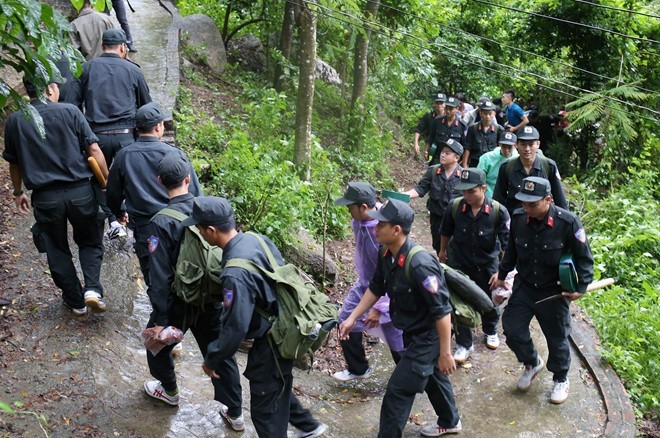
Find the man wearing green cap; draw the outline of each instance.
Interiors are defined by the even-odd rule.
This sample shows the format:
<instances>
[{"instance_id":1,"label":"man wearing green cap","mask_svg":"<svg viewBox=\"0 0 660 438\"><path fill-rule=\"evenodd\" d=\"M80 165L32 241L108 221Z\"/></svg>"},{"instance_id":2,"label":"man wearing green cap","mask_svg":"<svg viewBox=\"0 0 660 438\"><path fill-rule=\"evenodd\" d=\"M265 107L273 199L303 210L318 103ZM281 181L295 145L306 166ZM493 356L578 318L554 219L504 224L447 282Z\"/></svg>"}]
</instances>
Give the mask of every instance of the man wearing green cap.
<instances>
[{"instance_id":1,"label":"man wearing green cap","mask_svg":"<svg viewBox=\"0 0 660 438\"><path fill-rule=\"evenodd\" d=\"M500 137L498 144L500 145L491 151L484 154L480 157L477 167L486 173L486 183L487 187L486 196L492 199L494 189L501 165L510 158L517 157L518 153L515 149L516 139L516 135L510 132L503 132Z\"/></svg>"},{"instance_id":2,"label":"man wearing green cap","mask_svg":"<svg viewBox=\"0 0 660 438\"><path fill-rule=\"evenodd\" d=\"M571 330L569 304L583 295L593 278L593 259L584 229L577 216L553 203L550 181L539 177L527 177L522 182L522 187L516 197L522 204L523 208L515 210L512 215L510 230L510 241L499 267L499 271L491 279L491 288L505 287L504 281L508 273L516 268L518 272L514 281L512 295L502 317L503 328L507 344L516 355L518 361L524 363L524 370L518 381L517 388L522 391L528 391L535 377L543 370L544 361L539 356L530 335L529 323L535 316L546 338L549 352L547 367L553 374L554 385L550 397L552 403L559 404L567 400L569 388L568 375L571 360L568 339ZM571 256L578 278L575 290L566 290L560 283L559 267L561 258L566 255Z\"/></svg>"},{"instance_id":3,"label":"man wearing green cap","mask_svg":"<svg viewBox=\"0 0 660 438\"><path fill-rule=\"evenodd\" d=\"M391 376L383 400L380 414L379 437L401 437L417 393L426 392L438 418L436 425L425 426L422 431L423 436L436 436L458 433L462 428L449 376L456 368L450 349L451 337L450 306L445 278L438 261L408 238L414 218L414 212L407 203L391 198L379 211L369 212L368 216L379 221L375 236L384 249L379 255L379 261L368 288L359 304L340 326L340 339L347 339L358 319L382 296L386 294L391 298L390 309L394 326L403 331L406 349Z\"/></svg>"},{"instance_id":4,"label":"man wearing green cap","mask_svg":"<svg viewBox=\"0 0 660 438\"><path fill-rule=\"evenodd\" d=\"M485 197L486 183L486 175L481 169L469 168L462 171L461 181L457 186L464 196L453 201L452 207L447 209L442 222L440 250L438 254L440 261L446 263L451 267L460 270L476 283L486 294L490 296L489 280L497 270L500 253L506 249L509 237L509 214L505 207ZM457 363L464 363L473 351L473 339L472 330L468 327L459 325L455 327L457 348L453 356ZM500 343L497 333L497 324L499 320L499 307L494 307L492 310L482 315L482 324L486 346L493 350L497 349Z\"/></svg>"}]
</instances>

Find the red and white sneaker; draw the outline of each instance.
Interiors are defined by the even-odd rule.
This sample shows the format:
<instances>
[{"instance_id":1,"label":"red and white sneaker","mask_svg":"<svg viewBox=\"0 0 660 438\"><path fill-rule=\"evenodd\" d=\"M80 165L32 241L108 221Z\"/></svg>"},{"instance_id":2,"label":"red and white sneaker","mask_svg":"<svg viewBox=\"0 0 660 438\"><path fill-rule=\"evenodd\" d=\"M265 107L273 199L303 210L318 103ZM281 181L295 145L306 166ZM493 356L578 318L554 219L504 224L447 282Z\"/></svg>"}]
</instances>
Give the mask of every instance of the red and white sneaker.
<instances>
[{"instance_id":1,"label":"red and white sneaker","mask_svg":"<svg viewBox=\"0 0 660 438\"><path fill-rule=\"evenodd\" d=\"M460 419L455 426L448 428L443 427L436 425L427 426L422 429L421 434L423 436L432 437L436 437L441 436L447 434L454 434L459 433L462 429L462 425Z\"/></svg>"},{"instance_id":2,"label":"red and white sneaker","mask_svg":"<svg viewBox=\"0 0 660 438\"><path fill-rule=\"evenodd\" d=\"M178 406L180 396L178 392L174 395L168 395L162 385L160 381L156 380L150 381L145 381L144 386L145 392L150 396L154 398L172 406Z\"/></svg>"}]
</instances>

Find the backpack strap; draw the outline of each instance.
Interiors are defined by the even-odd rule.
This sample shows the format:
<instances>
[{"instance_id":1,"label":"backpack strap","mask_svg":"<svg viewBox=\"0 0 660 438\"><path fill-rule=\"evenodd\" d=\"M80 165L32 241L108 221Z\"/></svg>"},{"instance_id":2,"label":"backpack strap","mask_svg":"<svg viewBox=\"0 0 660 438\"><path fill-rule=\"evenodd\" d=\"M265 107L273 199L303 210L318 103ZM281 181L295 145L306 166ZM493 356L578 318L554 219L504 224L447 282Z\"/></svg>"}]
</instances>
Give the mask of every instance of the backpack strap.
<instances>
[{"instance_id":1,"label":"backpack strap","mask_svg":"<svg viewBox=\"0 0 660 438\"><path fill-rule=\"evenodd\" d=\"M262 248L268 259L271 266L271 270L274 270L279 264L277 260L268 246L262 237L254 232L249 231L244 234L252 236L258 240Z\"/></svg>"},{"instance_id":2,"label":"backpack strap","mask_svg":"<svg viewBox=\"0 0 660 438\"><path fill-rule=\"evenodd\" d=\"M549 179L551 174L550 171L550 164L548 160L545 156L541 155L537 155L540 161L541 167L546 175L545 179ZM517 157L513 157L508 159L506 167L506 174L509 178L512 172L514 164Z\"/></svg>"},{"instance_id":3,"label":"backpack strap","mask_svg":"<svg viewBox=\"0 0 660 438\"><path fill-rule=\"evenodd\" d=\"M452 208L451 213L452 217L454 220L455 221L457 211L461 201L465 198L462 197L459 197L455 198L452 204Z\"/></svg>"},{"instance_id":4,"label":"backpack strap","mask_svg":"<svg viewBox=\"0 0 660 438\"><path fill-rule=\"evenodd\" d=\"M188 218L189 217L185 214L179 211L166 207L157 212L156 215L162 215L170 217L177 220L181 222Z\"/></svg>"},{"instance_id":5,"label":"backpack strap","mask_svg":"<svg viewBox=\"0 0 660 438\"><path fill-rule=\"evenodd\" d=\"M236 258L230 260L225 264L224 268L234 267L246 270L253 273L262 274L271 279L272 279L273 273L251 261L246 259ZM260 307L255 305L255 311L258 313L271 324L276 320L276 316L270 314L264 309Z\"/></svg>"},{"instance_id":6,"label":"backpack strap","mask_svg":"<svg viewBox=\"0 0 660 438\"><path fill-rule=\"evenodd\" d=\"M423 247L419 245L414 245L410 250L407 255L404 268L404 273L406 277L406 278L409 282L413 282L412 281L410 273L410 264L414 256L418 253L424 251Z\"/></svg>"}]
</instances>

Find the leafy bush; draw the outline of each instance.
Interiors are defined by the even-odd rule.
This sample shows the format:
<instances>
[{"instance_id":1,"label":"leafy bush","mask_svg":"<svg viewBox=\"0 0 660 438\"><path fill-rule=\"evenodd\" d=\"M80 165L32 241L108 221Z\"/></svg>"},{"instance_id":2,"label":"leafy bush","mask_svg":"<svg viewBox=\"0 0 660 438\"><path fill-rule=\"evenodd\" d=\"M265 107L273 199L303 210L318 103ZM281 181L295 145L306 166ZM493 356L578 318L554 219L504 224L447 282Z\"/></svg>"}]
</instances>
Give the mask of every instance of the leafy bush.
<instances>
[{"instance_id":1,"label":"leafy bush","mask_svg":"<svg viewBox=\"0 0 660 438\"><path fill-rule=\"evenodd\" d=\"M584 203L584 212L581 217L587 230L595 262L595 277L613 277L618 281L616 286L589 293L580 301L593 320L604 347L602 354L613 366L626 385L639 413L656 415L660 408L660 360L660 261L660 230L657 219L659 215L657 188L658 169L638 163L631 173L636 176L630 182L602 198L586 185L574 185L574 193L580 193Z\"/></svg>"}]
</instances>

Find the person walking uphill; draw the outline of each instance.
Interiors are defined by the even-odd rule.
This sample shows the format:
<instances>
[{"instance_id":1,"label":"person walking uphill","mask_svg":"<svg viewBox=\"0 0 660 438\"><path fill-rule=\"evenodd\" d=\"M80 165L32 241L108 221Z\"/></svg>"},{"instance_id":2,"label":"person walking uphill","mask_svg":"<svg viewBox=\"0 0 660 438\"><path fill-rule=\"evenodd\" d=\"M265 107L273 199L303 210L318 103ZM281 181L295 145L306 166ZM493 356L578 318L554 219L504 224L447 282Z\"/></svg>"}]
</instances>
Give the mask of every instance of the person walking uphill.
<instances>
[{"instance_id":1,"label":"person walking uphill","mask_svg":"<svg viewBox=\"0 0 660 438\"><path fill-rule=\"evenodd\" d=\"M136 119L139 135L137 141L126 146L119 151L110 170L107 187L107 205L113 213L119 215L124 201L130 218L129 226L133 229L135 242L134 247L146 285L151 285L149 273L148 225L153 215L166 206L169 201L168 193L164 186L158 182L158 163L166 154L174 153L188 161L183 151L160 141L164 133L164 120L166 116L156 102L142 106L137 112ZM193 166L189 164L189 172L191 179L189 190L194 197L203 193Z\"/></svg>"},{"instance_id":2,"label":"person walking uphill","mask_svg":"<svg viewBox=\"0 0 660 438\"><path fill-rule=\"evenodd\" d=\"M549 401L556 404L562 403L568 398L569 384L567 375L570 367L570 349L568 338L571 331L569 306L570 302L582 297L593 278L593 259L584 229L576 215L552 203L551 186L547 180L539 177L524 178L521 190L516 196L524 207L513 212L511 221L509 245L499 266L499 272L493 275L491 282L492 288L503 287L506 275L515 268L518 272L513 283L513 292L503 313L502 322L507 344L525 367L517 385L520 390L527 391L543 367L543 361L539 356L530 335L529 323L535 316L546 338L549 352L547 367L553 374L554 384ZM559 271L561 260L566 255L571 256L577 275L577 284L573 292L561 284Z\"/></svg>"},{"instance_id":3,"label":"person walking uphill","mask_svg":"<svg viewBox=\"0 0 660 438\"><path fill-rule=\"evenodd\" d=\"M103 299L103 288L100 282L100 273L104 250L102 242L103 234L103 222L90 180L93 175L86 157L91 156L97 161L104 178L109 172L95 136L78 108L69 104L58 103L59 93L59 79L54 79L43 92L25 79L24 86L32 100L30 104L42 118L45 137L40 136L33 119L27 119L19 112L10 115L5 124L5 149L2 156L8 162L15 201L19 213L28 214L30 209L28 198L22 187L32 190L31 201L36 222L32 228L35 244L40 252L47 254L49 269L56 286L62 290L63 303L77 316L86 315L88 306L95 313L106 312L106 305ZM79 280L68 243L67 222L73 227L73 239L79 249L79 258L84 280L84 287ZM42 92L48 101L44 104L37 97Z\"/></svg>"},{"instance_id":4,"label":"person walking uphill","mask_svg":"<svg viewBox=\"0 0 660 438\"><path fill-rule=\"evenodd\" d=\"M433 249L437 252L440 248L440 229L445 210L452 200L459 196L460 192L454 188L459 183L462 169L458 163L463 151L463 146L455 140L450 139L445 142L440 143L441 150L440 155L440 163L428 168L422 178L413 189L406 192L411 199L425 196L428 192L429 196L426 206L430 214L430 225Z\"/></svg>"},{"instance_id":5,"label":"person walking uphill","mask_svg":"<svg viewBox=\"0 0 660 438\"><path fill-rule=\"evenodd\" d=\"M381 210L367 213L370 217L379 221L376 230L377 241L387 248L379 261L372 279L359 304L340 326L340 339L346 340L360 317L383 295L391 296L390 309L394 326L403 331L405 349L389 380L380 413L379 437L401 437L412 407L416 393L426 392L438 417L437 426L426 426L422 431L423 436L439 436L461 431L462 427L455 403L452 386L448 377L457 368L451 353L451 310L444 275L438 261L408 238L415 214L409 204L391 198Z\"/></svg>"},{"instance_id":6,"label":"person walking uphill","mask_svg":"<svg viewBox=\"0 0 660 438\"><path fill-rule=\"evenodd\" d=\"M376 211L381 207L376 198L376 190L371 184L364 182L350 182L344 196L335 200L335 205L346 205L352 217L351 224L355 239L355 267L358 274L358 278L346 296L339 317L340 323L347 318L360 301L369 284L378 263L378 252L380 246L376 240L375 229L378 221L369 217L367 213ZM363 331L367 328L373 328L378 327L389 347L395 363L400 360L400 352L404 349L401 331L393 326L389 312L390 298L384 295L368 312L360 317L348 340L340 341L347 364L347 369L334 373L333 378L340 381L345 381L369 377L372 371L367 360L363 344Z\"/></svg>"},{"instance_id":7,"label":"person walking uphill","mask_svg":"<svg viewBox=\"0 0 660 438\"><path fill-rule=\"evenodd\" d=\"M308 410L304 409L293 392L292 360L282 358L278 350L269 340L268 331L272 325L255 309L259 308L271 315L277 315L278 306L274 285L261 274L232 266L224 268L231 259L244 259L266 268L270 268L270 262L257 237L237 231L233 209L225 198L207 196L195 198L191 217L181 224L187 226L196 224L205 240L223 249L221 280L224 298L224 309L221 321L222 331L220 336L209 344L202 368L207 375L213 378L223 378L221 364L236 353L243 339L255 339L250 350L244 375L250 381L251 417L259 437L283 438L287 436L287 427L289 423L298 429L297 437L317 437L324 433L328 426L317 421ZM280 252L267 237L260 235L280 265L284 264Z\"/></svg>"},{"instance_id":8,"label":"person walking uphill","mask_svg":"<svg viewBox=\"0 0 660 438\"><path fill-rule=\"evenodd\" d=\"M486 294L490 297L489 284L492 275L497 272L500 253L506 249L509 236L508 228L509 222L509 215L505 207L498 205L497 201L492 201L485 196L486 186L486 176L483 171L475 168L469 168L462 171L460 183L455 187L462 192L463 198L457 198L451 208L446 209L441 228L441 244L438 256L440 261L446 263L451 267L460 270L476 283ZM459 324L455 327L457 348L453 358L458 363L464 363L473 351L473 336L471 328ZM497 324L499 320L499 306L482 315L482 319L485 345L492 350L498 349L500 343L497 333Z\"/></svg>"},{"instance_id":9,"label":"person walking uphill","mask_svg":"<svg viewBox=\"0 0 660 438\"><path fill-rule=\"evenodd\" d=\"M173 326L181 329L185 333L189 328L192 332L202 355L206 355L208 344L218 338L220 331L220 321L223 305L221 299L207 303L202 307L186 304L173 289L175 269L186 229L178 219L161 212L153 217L148 226L149 242L149 269L151 284L148 293L153 310L146 328L157 336L166 326ZM166 208L179 212L184 217L191 216L194 197L187 191L191 181L190 164L180 153L167 153L158 164L158 180L167 190L170 200ZM175 345L167 345L155 355L147 350L147 361L151 375L157 379L144 382L144 387L147 395L170 405L177 405L179 401L179 391L171 352ZM233 355L222 363L221 379L211 379L214 389L214 399L222 404L221 415L235 417L230 426L236 431L244 430L242 411L242 396L239 371Z\"/></svg>"}]
</instances>

